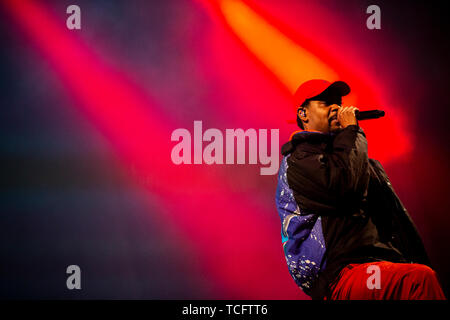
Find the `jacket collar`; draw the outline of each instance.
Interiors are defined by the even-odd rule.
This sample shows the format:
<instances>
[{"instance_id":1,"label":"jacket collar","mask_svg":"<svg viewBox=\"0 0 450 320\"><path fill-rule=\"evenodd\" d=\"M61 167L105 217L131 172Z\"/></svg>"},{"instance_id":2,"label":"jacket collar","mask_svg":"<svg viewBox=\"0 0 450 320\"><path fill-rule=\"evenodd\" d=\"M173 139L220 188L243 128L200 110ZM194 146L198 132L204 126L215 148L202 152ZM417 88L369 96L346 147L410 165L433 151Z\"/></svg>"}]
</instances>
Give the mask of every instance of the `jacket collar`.
<instances>
[{"instance_id":1,"label":"jacket collar","mask_svg":"<svg viewBox=\"0 0 450 320\"><path fill-rule=\"evenodd\" d=\"M334 133L325 133L317 131L300 131L295 133L291 136L291 140L284 144L281 148L281 154L284 156L294 151L296 146L304 142L313 143L313 144L318 143L324 143L322 142L328 143L334 138L337 133L333 132Z\"/></svg>"}]
</instances>

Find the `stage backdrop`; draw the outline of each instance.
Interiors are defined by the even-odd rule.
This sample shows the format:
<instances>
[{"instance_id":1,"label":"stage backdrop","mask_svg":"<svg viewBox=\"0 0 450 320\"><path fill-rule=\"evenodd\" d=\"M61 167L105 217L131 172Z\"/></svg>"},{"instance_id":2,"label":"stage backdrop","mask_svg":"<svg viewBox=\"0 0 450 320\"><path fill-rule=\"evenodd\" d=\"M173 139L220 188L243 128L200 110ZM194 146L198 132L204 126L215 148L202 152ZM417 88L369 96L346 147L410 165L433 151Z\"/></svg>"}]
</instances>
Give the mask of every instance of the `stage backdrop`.
<instances>
[{"instance_id":1,"label":"stage backdrop","mask_svg":"<svg viewBox=\"0 0 450 320\"><path fill-rule=\"evenodd\" d=\"M368 138L370 156L381 161L394 187L415 222L446 292L449 288L450 198L448 194L449 169L448 160L449 101L448 22L443 5L435 2L416 4L410 1L243 1L237 0L107 1L63 1L1 0L0 5L0 70L1 90L0 143L2 170L0 201L1 225L0 297L4 298L155 299L308 299L289 276L281 244L281 227L274 201L281 146L297 128L287 120L296 120L291 95L301 82L314 78L348 81L353 91L343 102L363 109L385 109L385 118L360 123ZM81 269L81 290L67 290L67 266L76 265ZM232 133L246 132L252 137L244 141L233 140ZM378 5L378 20L373 15L373 4Z\"/></svg>"}]
</instances>

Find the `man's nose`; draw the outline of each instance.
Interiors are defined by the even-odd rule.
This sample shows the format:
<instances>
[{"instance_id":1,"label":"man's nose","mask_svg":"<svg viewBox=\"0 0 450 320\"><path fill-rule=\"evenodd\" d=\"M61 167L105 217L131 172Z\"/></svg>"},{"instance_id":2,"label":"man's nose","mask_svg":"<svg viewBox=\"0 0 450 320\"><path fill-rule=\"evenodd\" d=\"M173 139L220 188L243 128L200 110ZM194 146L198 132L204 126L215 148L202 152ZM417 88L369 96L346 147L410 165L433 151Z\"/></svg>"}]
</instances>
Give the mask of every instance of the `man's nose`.
<instances>
[{"instance_id":1,"label":"man's nose","mask_svg":"<svg viewBox=\"0 0 450 320\"><path fill-rule=\"evenodd\" d=\"M340 105L336 104L334 104L329 107L331 108L330 110L331 114L333 112L336 112L337 113L340 107Z\"/></svg>"}]
</instances>

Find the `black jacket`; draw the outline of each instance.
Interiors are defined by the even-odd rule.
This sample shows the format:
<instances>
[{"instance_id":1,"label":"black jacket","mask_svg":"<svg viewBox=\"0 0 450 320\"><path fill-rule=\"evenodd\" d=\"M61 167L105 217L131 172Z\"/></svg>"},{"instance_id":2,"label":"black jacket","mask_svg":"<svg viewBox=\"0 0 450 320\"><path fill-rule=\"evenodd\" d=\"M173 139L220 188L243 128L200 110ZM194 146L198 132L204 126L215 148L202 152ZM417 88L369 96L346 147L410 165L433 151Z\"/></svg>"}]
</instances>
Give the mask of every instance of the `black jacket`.
<instances>
[{"instance_id":1,"label":"black jacket","mask_svg":"<svg viewBox=\"0 0 450 320\"><path fill-rule=\"evenodd\" d=\"M328 288L336 278L342 268L351 263L360 263L384 260L396 262L414 262L430 265L421 239L407 211L394 191L386 173L378 161L368 158L366 137L360 126L352 125L336 133L328 134L316 132L301 132L293 136L292 140L282 146L282 153L286 158L286 178L300 211L305 215L312 214L320 216L321 225L326 249L324 256L326 263L319 273L308 293L314 299L320 299L329 294Z\"/></svg>"}]
</instances>

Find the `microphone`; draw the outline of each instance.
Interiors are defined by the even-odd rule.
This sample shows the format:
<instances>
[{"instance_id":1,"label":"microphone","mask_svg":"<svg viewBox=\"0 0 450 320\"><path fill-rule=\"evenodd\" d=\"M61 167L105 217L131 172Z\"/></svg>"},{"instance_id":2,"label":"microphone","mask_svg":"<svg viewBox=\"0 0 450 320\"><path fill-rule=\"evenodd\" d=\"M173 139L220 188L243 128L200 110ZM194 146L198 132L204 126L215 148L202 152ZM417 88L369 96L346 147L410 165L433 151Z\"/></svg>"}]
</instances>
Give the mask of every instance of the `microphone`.
<instances>
[{"instance_id":1,"label":"microphone","mask_svg":"<svg viewBox=\"0 0 450 320\"><path fill-rule=\"evenodd\" d=\"M357 120L361 120L376 119L384 116L385 114L385 112L381 110L377 110L361 111L356 110L355 113L356 118Z\"/></svg>"}]
</instances>

